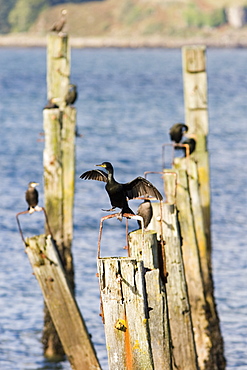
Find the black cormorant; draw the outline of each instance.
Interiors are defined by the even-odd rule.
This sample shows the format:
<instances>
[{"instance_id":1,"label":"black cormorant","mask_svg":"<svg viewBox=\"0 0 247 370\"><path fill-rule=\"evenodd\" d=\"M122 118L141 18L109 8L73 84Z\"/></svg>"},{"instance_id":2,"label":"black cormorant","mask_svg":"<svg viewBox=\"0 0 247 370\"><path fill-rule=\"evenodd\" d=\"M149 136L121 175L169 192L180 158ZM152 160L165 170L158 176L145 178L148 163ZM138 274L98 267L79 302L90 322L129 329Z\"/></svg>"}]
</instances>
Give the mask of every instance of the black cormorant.
<instances>
[{"instance_id":1,"label":"black cormorant","mask_svg":"<svg viewBox=\"0 0 247 370\"><path fill-rule=\"evenodd\" d=\"M28 187L27 191L26 189L25 197L29 207L28 208L28 209L30 213L34 212L35 208L38 204L38 198L39 198L37 188L35 187L39 185L37 182L29 182Z\"/></svg>"},{"instance_id":2,"label":"black cormorant","mask_svg":"<svg viewBox=\"0 0 247 370\"><path fill-rule=\"evenodd\" d=\"M182 144L188 144L189 146L189 154L193 153L195 149L196 145L196 143L195 139L191 138L188 138L181 143ZM186 149L185 147L181 148L184 150L186 156Z\"/></svg>"},{"instance_id":3,"label":"black cormorant","mask_svg":"<svg viewBox=\"0 0 247 370\"><path fill-rule=\"evenodd\" d=\"M61 12L61 18L53 24L53 25L50 30L50 31L57 32L57 33L61 32L66 22L66 18L67 10L65 9L64 8Z\"/></svg>"},{"instance_id":4,"label":"black cormorant","mask_svg":"<svg viewBox=\"0 0 247 370\"><path fill-rule=\"evenodd\" d=\"M52 109L59 108L59 107L54 101L53 103L53 99L49 99L46 105L43 109Z\"/></svg>"},{"instance_id":5,"label":"black cormorant","mask_svg":"<svg viewBox=\"0 0 247 370\"><path fill-rule=\"evenodd\" d=\"M70 105L74 104L74 103L76 100L78 95L77 90L77 86L73 84L69 84L68 89L68 91L65 97L65 101L66 105Z\"/></svg>"},{"instance_id":6,"label":"black cormorant","mask_svg":"<svg viewBox=\"0 0 247 370\"><path fill-rule=\"evenodd\" d=\"M171 127L169 132L171 140L175 142L175 143L179 143L181 140L185 131L186 133L188 130L188 126L182 123L176 123Z\"/></svg>"},{"instance_id":7,"label":"black cormorant","mask_svg":"<svg viewBox=\"0 0 247 370\"><path fill-rule=\"evenodd\" d=\"M150 200L146 199L139 205L139 206L137 210L137 215L143 217L144 229L146 229L150 222L152 218L153 214L152 206ZM138 221L139 228L141 228L141 221L138 220L137 223Z\"/></svg>"},{"instance_id":8,"label":"black cormorant","mask_svg":"<svg viewBox=\"0 0 247 370\"><path fill-rule=\"evenodd\" d=\"M101 181L106 182L105 188L109 196L112 207L109 211L113 211L116 207L121 208L121 216L125 213L129 213L134 214L134 212L129 208L127 198L130 200L131 199L141 196L150 196L155 198L158 200L162 200L163 198L159 191L147 180L145 178L139 177L136 178L130 182L123 184L117 182L114 178L114 172L112 164L108 162L103 162L101 165L96 165L106 169L107 173L101 170L95 170L87 171L80 176L81 179L85 179Z\"/></svg>"}]
</instances>

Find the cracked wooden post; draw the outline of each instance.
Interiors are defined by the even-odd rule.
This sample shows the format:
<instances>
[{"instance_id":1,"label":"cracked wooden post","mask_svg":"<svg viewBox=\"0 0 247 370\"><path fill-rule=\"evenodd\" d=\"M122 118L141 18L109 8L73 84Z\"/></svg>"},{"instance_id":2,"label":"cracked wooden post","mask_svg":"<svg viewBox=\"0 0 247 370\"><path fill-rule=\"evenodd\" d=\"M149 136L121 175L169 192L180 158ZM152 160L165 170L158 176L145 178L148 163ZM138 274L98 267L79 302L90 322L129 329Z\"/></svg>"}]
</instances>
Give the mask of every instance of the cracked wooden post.
<instances>
[{"instance_id":1,"label":"cracked wooden post","mask_svg":"<svg viewBox=\"0 0 247 370\"><path fill-rule=\"evenodd\" d=\"M170 334L166 293L166 289L162 279L162 273L160 273L160 255L157 239L157 233L153 230L146 231L142 235L142 230L140 229L129 233L129 246L130 256L137 259L139 261L143 260L144 268L147 270L145 274L145 281L149 313L149 324L151 344L155 370L172 369L171 341Z\"/></svg>"},{"instance_id":2,"label":"cracked wooden post","mask_svg":"<svg viewBox=\"0 0 247 370\"><path fill-rule=\"evenodd\" d=\"M64 265L66 276L71 287L74 292L74 274L73 259L71 250L73 235L73 216L74 194L75 160L75 142L76 108L69 106L65 106L64 99L68 89L70 74L70 49L68 45L68 35L49 34L48 38L47 55L47 96L57 104L59 108L49 109L44 109L43 113L45 140L45 145L43 157L44 169L44 184L45 206L49 221L50 227ZM50 358L63 355L63 350L48 311L45 307L45 322L42 341L44 346L45 356Z\"/></svg>"},{"instance_id":3,"label":"cracked wooden post","mask_svg":"<svg viewBox=\"0 0 247 370\"><path fill-rule=\"evenodd\" d=\"M194 155L197 162L198 173L200 185L200 195L204 221L205 234L207 239L208 255L210 265L211 263L211 246L210 223L210 199L209 166L208 154L207 150L208 120L207 84L206 61L206 46L193 46L191 47L182 47L183 63L184 97L185 109L185 121L189 128L189 135L192 134L196 136L196 147Z\"/></svg>"},{"instance_id":4,"label":"cracked wooden post","mask_svg":"<svg viewBox=\"0 0 247 370\"><path fill-rule=\"evenodd\" d=\"M145 273L142 261L138 262L130 258L98 258L98 267L102 307L109 364L109 370L143 369L148 370L154 369L151 345L150 344L149 316L145 289L144 276Z\"/></svg>"},{"instance_id":5,"label":"cracked wooden post","mask_svg":"<svg viewBox=\"0 0 247 370\"><path fill-rule=\"evenodd\" d=\"M62 343L64 349L72 368L76 370L88 369L89 370L101 369L92 343L85 324L67 281L64 270L56 249L55 245L50 236L40 235L26 239L26 251L33 269L34 274L38 281L44 296L44 298Z\"/></svg>"},{"instance_id":6,"label":"cracked wooden post","mask_svg":"<svg viewBox=\"0 0 247 370\"><path fill-rule=\"evenodd\" d=\"M206 61L206 50L205 46L196 46L192 47L183 47L183 75L184 83L185 121L189 128L189 134L195 135L196 141L196 149L192 156L197 164L191 164L187 169L192 172L188 174L188 180L190 184L190 192L194 194L191 196L192 206L194 217L195 229L201 261L201 266L205 292L206 300L208 304L208 308L209 330L211 334L212 346L210 355L211 359L205 366L206 369L225 369L225 363L223 339L221 335L218 315L214 298L214 289L212 276L211 241L211 236L210 225L211 221L210 210L210 184L209 157L207 149L208 121L207 86Z\"/></svg>"},{"instance_id":7,"label":"cracked wooden post","mask_svg":"<svg viewBox=\"0 0 247 370\"><path fill-rule=\"evenodd\" d=\"M68 90L69 81L70 77L70 55L69 38L67 34L59 35L55 33L49 33L47 40L47 94L48 100L52 99L60 108L64 106L64 98Z\"/></svg>"},{"instance_id":8,"label":"cracked wooden post","mask_svg":"<svg viewBox=\"0 0 247 370\"><path fill-rule=\"evenodd\" d=\"M188 289L190 303L191 307L192 319L199 365L200 369L205 369L205 363L210 359L210 351L212 347L212 343L210 333L208 329L208 321L207 314L208 310L205 296L198 245L196 235L193 214L191 206L191 200L189 190L189 185L187 171L180 168L178 169L177 192L177 197L178 217L181 231L182 241L183 258L185 267L185 272ZM185 158L182 160L186 161L188 159Z\"/></svg>"},{"instance_id":9,"label":"cracked wooden post","mask_svg":"<svg viewBox=\"0 0 247 370\"><path fill-rule=\"evenodd\" d=\"M158 203L152 203L153 213L153 217L149 226L150 229L156 230L159 240L162 235L165 242L166 267L168 274L166 288L168 306L170 330L172 346L173 362L173 368L188 370L198 370L198 364L195 344L190 305L188 295L187 285L185 275L181 243L182 240L178 220L178 214L175 202L176 196L176 174L168 170L168 174L164 174L165 189L166 199L167 203L162 203L162 209Z\"/></svg>"}]
</instances>

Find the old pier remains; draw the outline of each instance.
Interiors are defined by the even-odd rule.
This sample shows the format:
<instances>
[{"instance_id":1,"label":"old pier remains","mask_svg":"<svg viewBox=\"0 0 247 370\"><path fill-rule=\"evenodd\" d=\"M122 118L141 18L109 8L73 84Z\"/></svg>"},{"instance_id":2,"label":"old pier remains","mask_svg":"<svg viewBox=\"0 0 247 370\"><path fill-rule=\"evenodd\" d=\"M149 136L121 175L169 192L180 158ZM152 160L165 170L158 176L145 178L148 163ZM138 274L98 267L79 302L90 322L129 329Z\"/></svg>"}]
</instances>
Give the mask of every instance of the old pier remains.
<instances>
[{"instance_id":1,"label":"old pier remains","mask_svg":"<svg viewBox=\"0 0 247 370\"><path fill-rule=\"evenodd\" d=\"M97 257L102 317L104 325L110 370L140 369L171 370L221 370L225 369L223 344L214 297L211 259L209 163L207 147L208 121L206 60L206 47L184 47L182 51L183 59L185 122L189 128L188 134L196 139L196 150L191 154L187 153L184 157L175 156L170 167L164 167L160 173L164 181L165 200L161 202L152 201L153 217L147 229L142 228L128 233L128 257L100 257L100 248ZM46 305L43 339L45 356L49 358L60 358L65 352L73 369L100 369L100 365L84 321L74 297L74 270L71 250L73 235L73 207L74 197L76 109L64 101L70 81L70 52L68 35L51 33L48 37L47 58L47 96L49 101L55 104L53 108L44 109L44 130L45 134L44 167L45 207L50 227L45 234L26 238L26 250L35 275L40 285ZM101 219L101 236L103 224Z\"/></svg>"}]
</instances>

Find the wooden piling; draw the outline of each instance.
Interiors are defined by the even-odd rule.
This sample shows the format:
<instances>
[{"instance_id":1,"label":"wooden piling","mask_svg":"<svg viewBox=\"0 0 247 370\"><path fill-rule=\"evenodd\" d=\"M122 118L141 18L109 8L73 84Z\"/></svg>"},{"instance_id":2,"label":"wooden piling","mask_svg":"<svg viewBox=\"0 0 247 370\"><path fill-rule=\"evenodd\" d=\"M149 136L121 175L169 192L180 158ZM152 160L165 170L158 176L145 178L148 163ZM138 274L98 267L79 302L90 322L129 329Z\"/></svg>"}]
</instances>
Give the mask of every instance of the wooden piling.
<instances>
[{"instance_id":1,"label":"wooden piling","mask_svg":"<svg viewBox=\"0 0 247 370\"><path fill-rule=\"evenodd\" d=\"M69 81L70 77L70 54L69 39L67 34L59 35L55 33L49 33L47 39L47 94L48 100L52 99L60 108L60 109L65 107L64 100L66 94L68 90Z\"/></svg>"},{"instance_id":2,"label":"wooden piling","mask_svg":"<svg viewBox=\"0 0 247 370\"><path fill-rule=\"evenodd\" d=\"M26 251L33 269L35 275L39 283L54 324L61 340L64 349L73 370L92 369L101 369L89 335L86 327L66 278L65 273L56 249L55 245L50 236L40 235L26 239Z\"/></svg>"},{"instance_id":3,"label":"wooden piling","mask_svg":"<svg viewBox=\"0 0 247 370\"><path fill-rule=\"evenodd\" d=\"M168 307L170 331L172 346L173 369L197 370L198 366L191 314L191 310L189 301L182 254L181 244L182 240L178 220L178 216L176 206L174 203L176 191L174 192L176 184L176 175L169 173L165 176L166 190L166 196L169 202L162 204L162 208L158 203L152 203L153 213L153 217L149 226L150 229L156 230L158 238L162 238L165 242L166 268L168 274L166 288Z\"/></svg>"},{"instance_id":4,"label":"wooden piling","mask_svg":"<svg viewBox=\"0 0 247 370\"><path fill-rule=\"evenodd\" d=\"M206 59L206 48L203 46L196 46L192 47L183 47L183 70L185 111L186 123L189 128L189 134L194 134L196 139L196 149L192 156L196 164L190 163L189 168L187 165L189 186L191 195L191 200L194 223L198 246L203 280L208 312L209 328L212 344L209 361L205 365L204 369L225 369L225 364L223 342L220 330L219 319L217 313L214 297L214 291L212 275L211 247L210 214L210 186L209 157L207 149L208 119L207 88Z\"/></svg>"},{"instance_id":5,"label":"wooden piling","mask_svg":"<svg viewBox=\"0 0 247 370\"><path fill-rule=\"evenodd\" d=\"M204 221L204 227L209 253L209 263L211 263L211 258L210 254L211 248L210 221L210 199L209 166L207 147L208 123L207 81L206 64L206 46L193 46L191 47L182 47L183 65L184 95L185 113L185 121L189 128L189 134L192 134L196 136L196 147L194 156L196 157L200 187L200 195Z\"/></svg>"},{"instance_id":6,"label":"wooden piling","mask_svg":"<svg viewBox=\"0 0 247 370\"><path fill-rule=\"evenodd\" d=\"M75 138L76 116L76 109L70 106L66 106L64 99L68 89L70 74L70 49L68 43L68 35L49 34L48 38L47 55L47 91L48 99L55 101L59 108L51 109L44 109L43 113L45 140L45 145L43 157L44 167L44 184L45 206L47 213L50 227L64 266L67 278L72 290L74 290L74 274L73 259L71 250L73 235L73 215L74 193L75 161ZM44 345L44 350L47 357L62 355L63 351L61 347L50 318L49 312L45 308L45 323L42 341Z\"/></svg>"},{"instance_id":7,"label":"wooden piling","mask_svg":"<svg viewBox=\"0 0 247 370\"><path fill-rule=\"evenodd\" d=\"M103 313L109 365L109 370L144 369L150 370L154 369L151 345L150 344L150 335L148 319L148 311L144 280L144 270L143 263L129 258L98 258L98 267L102 307Z\"/></svg>"},{"instance_id":8,"label":"wooden piling","mask_svg":"<svg viewBox=\"0 0 247 370\"><path fill-rule=\"evenodd\" d=\"M152 351L155 370L172 369L172 356L170 332L167 303L166 292L165 286L162 280L161 276L159 260L160 259L156 232L152 230L144 231L144 235L140 229L129 233L129 248L130 256L135 258L139 261L143 261L144 267L147 270L145 274L145 283L147 295L147 301L149 312L149 326Z\"/></svg>"},{"instance_id":9,"label":"wooden piling","mask_svg":"<svg viewBox=\"0 0 247 370\"><path fill-rule=\"evenodd\" d=\"M186 170L180 169L178 170L177 191L177 198L178 216L182 239L183 258L185 267L185 273L187 284L191 309L193 326L195 337L196 348L198 356L198 360L200 369L204 369L204 362L208 360L211 347L212 349L212 344L208 327L206 301L204 293L204 287L202 277L200 258L194 224L194 220L191 206L191 202L188 179Z\"/></svg>"}]
</instances>

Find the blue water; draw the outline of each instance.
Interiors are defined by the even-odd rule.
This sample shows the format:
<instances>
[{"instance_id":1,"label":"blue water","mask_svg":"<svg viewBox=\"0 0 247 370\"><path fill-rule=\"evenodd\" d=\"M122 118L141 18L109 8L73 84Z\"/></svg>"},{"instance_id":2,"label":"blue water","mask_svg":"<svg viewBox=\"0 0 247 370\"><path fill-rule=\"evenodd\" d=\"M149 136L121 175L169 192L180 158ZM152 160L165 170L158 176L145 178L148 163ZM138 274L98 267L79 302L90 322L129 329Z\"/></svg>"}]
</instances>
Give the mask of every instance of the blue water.
<instances>
[{"instance_id":1,"label":"blue water","mask_svg":"<svg viewBox=\"0 0 247 370\"><path fill-rule=\"evenodd\" d=\"M98 49L72 50L71 81L78 85L79 97L76 103L78 128L83 137L76 139L77 154L73 252L75 262L76 294L78 303L92 337L99 359L104 370L108 369L103 326L99 313L99 294L96 273L96 259L99 219L106 214L100 210L110 208L103 183L79 180L79 175L102 161L112 161L118 181L126 182L146 171L160 171L162 166L161 145L168 140L168 129L173 123L184 120L181 50L142 49L138 50ZM40 205L43 205L43 173L42 109L46 101L46 49L16 49L1 48L0 53L0 84L1 88L0 111L0 175L1 181L0 204L1 243L0 278L0 368L6 370L71 369L67 360L58 364L50 364L43 359L40 340L43 322L43 299L37 282L34 276L17 229L15 214L26 209L24 195L28 181L34 180L39 182ZM216 301L224 339L227 369L247 370L247 271L246 224L247 216L246 197L247 75L247 49L225 50L208 49L207 53L210 131L208 140L211 166L213 263ZM113 218L104 228L102 243L102 255L115 256L124 255L124 225ZM28 217L24 235L39 234L43 232L43 221L39 213ZM150 175L150 180L162 190L161 179L156 175ZM137 205L133 200L130 205L135 211Z\"/></svg>"}]
</instances>

